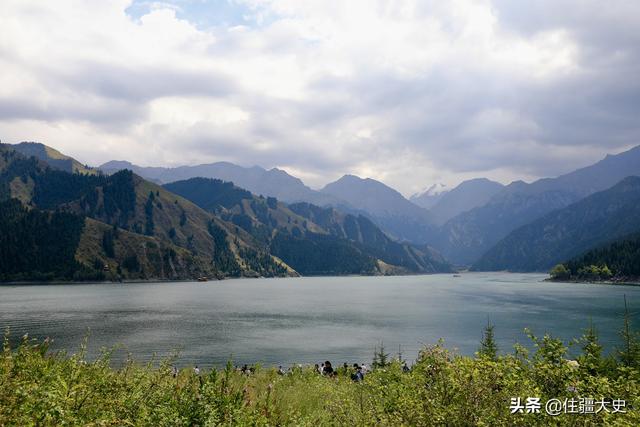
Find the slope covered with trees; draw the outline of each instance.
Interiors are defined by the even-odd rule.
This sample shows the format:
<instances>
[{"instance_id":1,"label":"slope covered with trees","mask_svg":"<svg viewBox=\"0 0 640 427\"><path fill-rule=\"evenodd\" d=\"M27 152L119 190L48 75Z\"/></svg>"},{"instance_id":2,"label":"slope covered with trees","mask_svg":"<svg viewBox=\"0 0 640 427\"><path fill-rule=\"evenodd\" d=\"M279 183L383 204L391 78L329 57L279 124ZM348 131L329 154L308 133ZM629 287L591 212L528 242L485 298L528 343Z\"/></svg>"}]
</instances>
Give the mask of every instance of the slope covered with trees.
<instances>
[{"instance_id":1,"label":"slope covered with trees","mask_svg":"<svg viewBox=\"0 0 640 427\"><path fill-rule=\"evenodd\" d=\"M524 271L547 271L556 264L576 256L588 250L640 230L640 177L628 177L610 189L594 194L565 208L553 212L513 232L489 251L473 266L474 270L486 271L497 270Z\"/></svg>"},{"instance_id":2,"label":"slope covered with trees","mask_svg":"<svg viewBox=\"0 0 640 427\"><path fill-rule=\"evenodd\" d=\"M594 193L608 189L626 177L640 175L640 145L625 152L615 155L611 155L592 165L555 178L546 178L530 183L516 181L503 188L484 205L463 213L453 218L443 225L433 239L428 242L441 252L448 259L455 264L468 265L474 264L489 250L513 231L534 221L554 211L568 206Z\"/></svg>"},{"instance_id":3,"label":"slope covered with trees","mask_svg":"<svg viewBox=\"0 0 640 427\"><path fill-rule=\"evenodd\" d=\"M556 265L551 271L552 280L609 280L625 282L640 282L640 234L634 234L614 242L592 250L561 264Z\"/></svg>"},{"instance_id":4,"label":"slope covered with trees","mask_svg":"<svg viewBox=\"0 0 640 427\"><path fill-rule=\"evenodd\" d=\"M272 197L256 196L227 182L202 178L194 178L187 180L166 184L165 188L193 201L201 207L213 212L254 236L265 248L302 274L381 274L406 272L441 272L450 271L450 266L431 248L414 246L393 241L366 217L346 214L331 208L323 208L307 203L287 205Z\"/></svg>"},{"instance_id":5,"label":"slope covered with trees","mask_svg":"<svg viewBox=\"0 0 640 427\"><path fill-rule=\"evenodd\" d=\"M69 280L74 278L74 274L81 270L81 265L75 260L75 251L78 245L84 226L84 217L64 212L49 212L26 208L16 199L0 200L0 281L11 281L28 279L57 280Z\"/></svg>"},{"instance_id":6,"label":"slope covered with trees","mask_svg":"<svg viewBox=\"0 0 640 427\"><path fill-rule=\"evenodd\" d=\"M61 255L72 253L74 257L61 259L53 257L48 265L35 263L33 259L46 258L40 246L23 246L21 252L11 252L13 269L3 265L2 277L29 280L48 279L52 278L97 280L106 279L185 279L198 277L257 276L287 275L294 273L286 264L266 252L251 234L199 208L190 202L125 170L112 175L71 173L50 167L47 163L32 157L28 158L14 150L13 146L2 144L0 148L0 200L10 204L2 211L4 227L13 227L11 212L19 212L18 205L29 208L21 214L26 222L24 234L47 235L49 227L64 219L69 222L72 218L84 225L79 228L56 228L55 232L60 235L57 249ZM50 218L50 225L42 218Z\"/></svg>"}]
</instances>

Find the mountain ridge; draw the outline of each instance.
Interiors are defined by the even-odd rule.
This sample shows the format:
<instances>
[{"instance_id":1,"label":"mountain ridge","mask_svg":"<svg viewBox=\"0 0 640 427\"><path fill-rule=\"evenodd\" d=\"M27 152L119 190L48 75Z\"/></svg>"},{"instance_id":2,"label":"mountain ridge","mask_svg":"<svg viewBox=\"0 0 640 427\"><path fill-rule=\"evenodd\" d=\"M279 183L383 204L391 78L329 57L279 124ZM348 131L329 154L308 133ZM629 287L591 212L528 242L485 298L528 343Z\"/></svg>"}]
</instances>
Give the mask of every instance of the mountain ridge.
<instances>
[{"instance_id":1,"label":"mountain ridge","mask_svg":"<svg viewBox=\"0 0 640 427\"><path fill-rule=\"evenodd\" d=\"M611 241L640 231L640 177L629 176L609 189L595 193L564 208L551 212L536 220L513 231L487 252L471 269L478 271L497 270L522 271L547 271L554 265Z\"/></svg>"},{"instance_id":2,"label":"mountain ridge","mask_svg":"<svg viewBox=\"0 0 640 427\"><path fill-rule=\"evenodd\" d=\"M628 176L640 175L640 145L616 155L608 155L601 161L555 178L544 178L529 184L522 181L514 181L491 198L487 204L462 213L446 222L439 230L435 240L431 244L453 263L461 265L470 265L478 261L483 254L514 230L541 217L550 212L570 205L595 192L605 190Z\"/></svg>"},{"instance_id":3,"label":"mountain ridge","mask_svg":"<svg viewBox=\"0 0 640 427\"><path fill-rule=\"evenodd\" d=\"M218 213L224 218L252 233L268 247L270 251L297 270L307 274L312 266L309 261L323 247L325 257L331 256L330 246L344 251L351 251L353 258L362 258L361 273L368 268L367 273L387 273L389 269L399 272L411 273L451 271L447 263L434 251L395 242L388 237L365 216L345 213L330 207L320 207L304 202L288 205L270 197L265 199L227 182L204 178L192 178L188 180L165 184L166 188L193 201L203 208ZM322 260L315 260L316 265L322 264ZM292 250L295 246L297 253Z\"/></svg>"}]
</instances>

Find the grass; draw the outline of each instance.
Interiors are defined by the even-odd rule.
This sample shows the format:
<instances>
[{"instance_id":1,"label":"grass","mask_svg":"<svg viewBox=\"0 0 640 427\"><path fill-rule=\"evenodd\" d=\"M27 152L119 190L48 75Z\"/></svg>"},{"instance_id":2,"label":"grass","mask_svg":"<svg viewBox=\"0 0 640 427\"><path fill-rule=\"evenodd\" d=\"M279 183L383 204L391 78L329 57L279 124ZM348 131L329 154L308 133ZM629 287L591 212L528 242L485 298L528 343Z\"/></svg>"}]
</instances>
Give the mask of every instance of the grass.
<instances>
[{"instance_id":1,"label":"grass","mask_svg":"<svg viewBox=\"0 0 640 427\"><path fill-rule=\"evenodd\" d=\"M350 371L341 371L335 379L321 376L311 368L294 367L285 375L257 366L254 373L245 376L229 363L224 369L203 370L198 376L190 367L172 375L172 359L141 365L131 359L118 369L111 366L109 350L92 362L85 359L84 345L76 355L49 351L47 342L38 342L25 338L13 349L6 336L0 362L0 426L56 426L60 425L119 426L211 426L215 425L268 426L386 426L475 425L498 426L529 425L640 425L640 365L636 346L633 358L603 357L592 328L581 339L583 350L576 363L565 360L567 349L562 342L549 336L540 338L531 336L536 350L530 354L522 346L516 346L512 354L497 355L481 353L468 357L451 353L440 344L424 347L410 372L403 372L400 362L381 363L360 382L351 381ZM627 413L568 414L552 417L544 413L544 402L552 398L569 399L582 397L625 399ZM541 413L511 413L509 406L513 397L540 397L543 404Z\"/></svg>"}]
</instances>

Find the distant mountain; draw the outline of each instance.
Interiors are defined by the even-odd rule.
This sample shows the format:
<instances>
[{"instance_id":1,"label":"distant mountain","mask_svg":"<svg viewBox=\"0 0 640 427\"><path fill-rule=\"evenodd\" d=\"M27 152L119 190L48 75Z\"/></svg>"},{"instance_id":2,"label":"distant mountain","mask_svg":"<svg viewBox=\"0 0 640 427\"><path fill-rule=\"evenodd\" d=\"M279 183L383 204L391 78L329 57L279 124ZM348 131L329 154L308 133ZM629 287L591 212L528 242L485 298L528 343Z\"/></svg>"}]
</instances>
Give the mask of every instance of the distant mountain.
<instances>
[{"instance_id":1,"label":"distant mountain","mask_svg":"<svg viewBox=\"0 0 640 427\"><path fill-rule=\"evenodd\" d=\"M440 200L449 190L445 184L437 183L432 185L424 191L414 194L408 199L413 203L425 209L429 209L436 205Z\"/></svg>"},{"instance_id":2,"label":"distant mountain","mask_svg":"<svg viewBox=\"0 0 640 427\"><path fill-rule=\"evenodd\" d=\"M640 177L628 177L610 189L596 193L564 208L550 213L535 221L512 232L484 255L473 267L474 270L547 271L556 264L576 256L588 250L626 235L640 231Z\"/></svg>"},{"instance_id":3,"label":"distant mountain","mask_svg":"<svg viewBox=\"0 0 640 427\"><path fill-rule=\"evenodd\" d=\"M124 169L129 169L141 176L154 182L163 184L198 177L218 179L232 183L257 195L274 197L286 203L304 202L323 207L330 206L355 215L362 214L367 216L394 238L419 243L425 243L432 232L428 213L404 198L400 193L374 180L362 180L368 189L365 193L372 200L379 199L380 203L368 203L359 192L364 188L358 184L359 177L347 176L327 186L321 191L312 190L300 180L277 168L266 170L257 166L247 168L225 162L172 168L150 167L140 167L124 161L111 161L98 167L106 173L111 173ZM350 191L351 186L356 191Z\"/></svg>"},{"instance_id":4,"label":"distant mountain","mask_svg":"<svg viewBox=\"0 0 640 427\"><path fill-rule=\"evenodd\" d=\"M165 188L190 200L250 233L272 253L302 274L372 274L446 272L451 271L450 267L442 257L430 248L418 247L394 242L366 217L347 214L331 208L323 208L307 203L299 203L288 206L274 198L259 197L228 182L202 178L192 179L166 184Z\"/></svg>"},{"instance_id":5,"label":"distant mountain","mask_svg":"<svg viewBox=\"0 0 640 427\"><path fill-rule=\"evenodd\" d=\"M487 204L458 215L444 224L431 244L453 263L463 265L472 265L488 250L512 231L543 216L551 211L563 208L595 192L609 188L627 176L640 175L640 145L628 151L615 155L608 155L598 163L555 178L542 179L530 184L519 181L512 183L493 196Z\"/></svg>"},{"instance_id":6,"label":"distant mountain","mask_svg":"<svg viewBox=\"0 0 640 427\"><path fill-rule=\"evenodd\" d=\"M76 173L89 174L93 175L97 173L96 169L91 168L68 156L67 156L52 148L43 144L35 142L22 142L18 144L11 145L12 149L28 157L32 156L46 163L52 168L71 173Z\"/></svg>"},{"instance_id":7,"label":"distant mountain","mask_svg":"<svg viewBox=\"0 0 640 427\"><path fill-rule=\"evenodd\" d=\"M173 168L153 167L141 167L125 161L109 161L98 168L106 173L111 173L124 169L128 169L141 176L154 182L162 184L198 177L218 179L230 182L257 195L271 196L288 203L304 201L324 206L330 204L334 205L345 204L345 202L311 189L299 179L290 175L284 171L276 168L266 170L258 166L248 168L225 162L221 162L191 166L182 166Z\"/></svg>"},{"instance_id":8,"label":"distant mountain","mask_svg":"<svg viewBox=\"0 0 640 427\"><path fill-rule=\"evenodd\" d=\"M428 241L434 230L432 219L428 211L412 203L395 190L378 181L369 178L363 179L353 175L346 175L338 180L325 186L321 192L342 200L346 200L351 207L365 212L372 220L395 238L416 243L424 243Z\"/></svg>"},{"instance_id":9,"label":"distant mountain","mask_svg":"<svg viewBox=\"0 0 640 427\"><path fill-rule=\"evenodd\" d=\"M429 210L437 224L443 224L453 217L477 207L485 205L490 199L504 188L502 184L483 178L468 180L463 182L453 189L447 192L441 194L439 200Z\"/></svg>"},{"instance_id":10,"label":"distant mountain","mask_svg":"<svg viewBox=\"0 0 640 427\"><path fill-rule=\"evenodd\" d=\"M285 263L266 252L250 234L198 207L194 204L126 170L109 176L71 173L56 169L35 157L25 157L10 145L0 144L0 234L14 243L3 242L1 255L6 260L0 267L0 280L30 280L53 279L77 280L162 279L191 279L201 276L221 278L231 276L267 276L296 274Z\"/></svg>"}]
</instances>

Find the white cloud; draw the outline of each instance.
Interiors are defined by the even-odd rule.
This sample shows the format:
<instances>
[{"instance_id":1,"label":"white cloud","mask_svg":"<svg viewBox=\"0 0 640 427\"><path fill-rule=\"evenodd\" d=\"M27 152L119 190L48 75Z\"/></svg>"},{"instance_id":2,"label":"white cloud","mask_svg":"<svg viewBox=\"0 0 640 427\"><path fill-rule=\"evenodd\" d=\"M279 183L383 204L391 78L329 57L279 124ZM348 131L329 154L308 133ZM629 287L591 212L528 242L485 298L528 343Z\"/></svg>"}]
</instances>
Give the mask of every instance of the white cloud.
<instances>
[{"instance_id":1,"label":"white cloud","mask_svg":"<svg viewBox=\"0 0 640 427\"><path fill-rule=\"evenodd\" d=\"M246 8L246 25L202 27L176 16L187 4L182 2L154 2L148 13L135 19L125 13L131 1L65 0L46 2L34 0L4 0L0 6L0 79L0 137L6 142L38 139L94 165L115 157L149 165L223 160L288 169L317 187L347 171L380 179L408 194L438 180L453 184L462 179L482 175L506 181L564 172L640 141L638 118L640 86L634 78L638 63L637 25L640 18L633 3L619 2L602 14L598 2L555 1L542 8L499 1L337 0L232 0Z\"/></svg>"}]
</instances>

